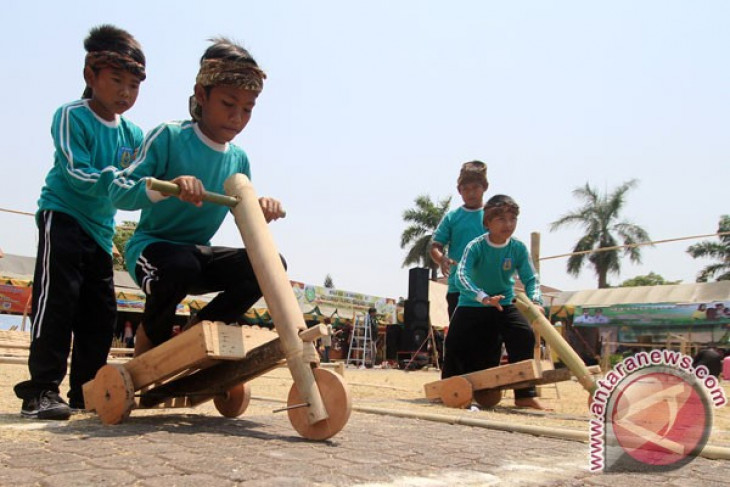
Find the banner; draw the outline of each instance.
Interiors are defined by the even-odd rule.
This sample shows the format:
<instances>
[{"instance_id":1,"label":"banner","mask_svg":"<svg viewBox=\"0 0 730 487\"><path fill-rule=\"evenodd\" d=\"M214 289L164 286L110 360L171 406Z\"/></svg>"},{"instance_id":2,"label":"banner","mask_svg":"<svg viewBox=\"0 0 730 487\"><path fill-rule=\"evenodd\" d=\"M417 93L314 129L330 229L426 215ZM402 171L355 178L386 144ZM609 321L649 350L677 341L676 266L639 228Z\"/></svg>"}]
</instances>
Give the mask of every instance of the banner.
<instances>
[{"instance_id":1,"label":"banner","mask_svg":"<svg viewBox=\"0 0 730 487\"><path fill-rule=\"evenodd\" d=\"M20 283L11 284L5 282L9 280L3 280L3 284L0 284L0 312L11 314L24 314L27 305L27 312L30 313L30 300L32 292L32 288L29 284L23 285L17 285Z\"/></svg>"},{"instance_id":2,"label":"banner","mask_svg":"<svg viewBox=\"0 0 730 487\"><path fill-rule=\"evenodd\" d=\"M369 308L374 307L377 311L380 322L388 324L396 323L396 301L391 298L378 297L319 286L315 286L295 281L291 281L293 289L302 310L309 310L316 306L326 315L331 314L336 309L341 317L351 318L356 312L366 314Z\"/></svg>"},{"instance_id":3,"label":"banner","mask_svg":"<svg viewBox=\"0 0 730 487\"><path fill-rule=\"evenodd\" d=\"M614 305L607 307L588 307L576 306L575 309L573 322L575 326L590 327L625 326L635 326L642 327L659 326L668 327L677 326L682 327L716 325L730 325L730 302L719 301L706 303L694 304L685 303L629 304Z\"/></svg>"}]
</instances>

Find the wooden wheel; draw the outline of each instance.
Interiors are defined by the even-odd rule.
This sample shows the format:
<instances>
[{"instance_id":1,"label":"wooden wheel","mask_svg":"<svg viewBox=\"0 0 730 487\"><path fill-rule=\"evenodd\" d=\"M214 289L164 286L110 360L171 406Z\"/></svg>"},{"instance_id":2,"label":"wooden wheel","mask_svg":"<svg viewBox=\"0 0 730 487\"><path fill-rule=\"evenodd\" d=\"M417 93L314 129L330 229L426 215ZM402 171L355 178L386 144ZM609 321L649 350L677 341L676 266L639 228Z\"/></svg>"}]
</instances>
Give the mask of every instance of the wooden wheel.
<instances>
[{"instance_id":1,"label":"wooden wheel","mask_svg":"<svg viewBox=\"0 0 730 487\"><path fill-rule=\"evenodd\" d=\"M223 395L219 395L214 398L214 404L218 412L223 416L229 418L235 418L244 413L248 406L251 398L251 389L249 383L241 383L232 387Z\"/></svg>"},{"instance_id":2,"label":"wooden wheel","mask_svg":"<svg viewBox=\"0 0 730 487\"><path fill-rule=\"evenodd\" d=\"M474 400L481 406L487 408L491 408L497 405L501 401L502 395L502 391L498 389L484 389L473 392Z\"/></svg>"},{"instance_id":3,"label":"wooden wheel","mask_svg":"<svg viewBox=\"0 0 730 487\"><path fill-rule=\"evenodd\" d=\"M441 399L444 404L449 407L460 408L466 408L470 406L473 398L473 391L471 383L466 379L460 376L454 376L442 381L441 394Z\"/></svg>"},{"instance_id":4,"label":"wooden wheel","mask_svg":"<svg viewBox=\"0 0 730 487\"><path fill-rule=\"evenodd\" d=\"M321 368L313 369L315 381L320 393L324 406L329 418L309 425L307 407L288 409L288 414L290 421L294 428L302 437L312 440L325 440L335 435L344 427L348 420L352 409L352 399L344 381L337 373ZM303 400L300 395L296 384L292 384L288 397L287 406L290 407L302 404Z\"/></svg>"},{"instance_id":5,"label":"wooden wheel","mask_svg":"<svg viewBox=\"0 0 730 487\"><path fill-rule=\"evenodd\" d=\"M104 365L97 373L94 380L94 387L92 393L92 403L102 423L109 425L119 424L129 416L134 406L134 385L130 374L123 366L113 365Z\"/></svg>"}]
</instances>

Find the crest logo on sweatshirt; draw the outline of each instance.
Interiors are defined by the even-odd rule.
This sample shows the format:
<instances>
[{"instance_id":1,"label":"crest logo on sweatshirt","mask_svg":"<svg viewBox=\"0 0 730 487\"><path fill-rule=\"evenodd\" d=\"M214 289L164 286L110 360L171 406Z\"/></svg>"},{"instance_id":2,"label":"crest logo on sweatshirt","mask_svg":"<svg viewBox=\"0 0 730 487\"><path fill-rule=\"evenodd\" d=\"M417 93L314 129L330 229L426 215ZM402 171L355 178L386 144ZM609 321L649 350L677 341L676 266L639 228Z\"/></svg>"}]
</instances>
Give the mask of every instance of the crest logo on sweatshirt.
<instances>
[{"instance_id":1,"label":"crest logo on sweatshirt","mask_svg":"<svg viewBox=\"0 0 730 487\"><path fill-rule=\"evenodd\" d=\"M120 168L125 169L130 166L131 162L135 159L137 154L137 150L129 147L119 147L117 158Z\"/></svg>"}]
</instances>

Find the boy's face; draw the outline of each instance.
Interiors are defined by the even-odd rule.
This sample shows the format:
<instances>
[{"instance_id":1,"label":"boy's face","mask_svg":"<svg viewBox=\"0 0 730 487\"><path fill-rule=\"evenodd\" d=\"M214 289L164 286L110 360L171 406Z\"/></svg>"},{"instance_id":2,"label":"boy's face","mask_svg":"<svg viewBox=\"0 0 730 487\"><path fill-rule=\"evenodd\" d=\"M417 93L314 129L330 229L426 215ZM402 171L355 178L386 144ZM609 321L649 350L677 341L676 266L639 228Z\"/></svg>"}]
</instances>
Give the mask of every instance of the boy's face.
<instances>
[{"instance_id":1,"label":"boy's face","mask_svg":"<svg viewBox=\"0 0 730 487\"><path fill-rule=\"evenodd\" d=\"M501 244L505 243L513 234L516 228L518 216L511 212L503 212L487 220L486 216L483 222L485 227L489 232L489 239L492 243Z\"/></svg>"},{"instance_id":2,"label":"boy's face","mask_svg":"<svg viewBox=\"0 0 730 487\"><path fill-rule=\"evenodd\" d=\"M84 70L84 77L87 84L92 89L92 96L89 102L89 106L97 115L106 120L114 120L115 115L120 115L130 109L136 101L139 91L141 81L137 76L125 70L110 67L106 67L95 72L87 66Z\"/></svg>"},{"instance_id":3,"label":"boy's face","mask_svg":"<svg viewBox=\"0 0 730 487\"><path fill-rule=\"evenodd\" d=\"M486 190L482 184L477 182L469 182L471 183L460 184L457 188L460 195L461 195L464 202L464 206L471 209L475 209L483 206L483 196Z\"/></svg>"},{"instance_id":4,"label":"boy's face","mask_svg":"<svg viewBox=\"0 0 730 487\"><path fill-rule=\"evenodd\" d=\"M201 85L195 84L195 96L202 109L202 115L199 125L202 132L208 137L217 143L224 144L234 139L246 126L250 119L258 94L253 91L242 89L232 85L221 85L212 87L208 95Z\"/></svg>"}]
</instances>

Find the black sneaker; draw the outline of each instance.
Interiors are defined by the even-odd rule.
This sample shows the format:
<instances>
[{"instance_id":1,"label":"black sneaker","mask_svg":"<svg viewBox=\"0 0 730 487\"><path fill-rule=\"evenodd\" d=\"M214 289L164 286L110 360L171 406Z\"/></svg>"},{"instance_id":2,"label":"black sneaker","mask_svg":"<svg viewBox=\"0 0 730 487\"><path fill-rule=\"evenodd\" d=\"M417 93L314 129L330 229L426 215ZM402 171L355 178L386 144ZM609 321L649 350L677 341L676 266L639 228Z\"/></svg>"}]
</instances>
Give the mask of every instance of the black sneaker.
<instances>
[{"instance_id":1,"label":"black sneaker","mask_svg":"<svg viewBox=\"0 0 730 487\"><path fill-rule=\"evenodd\" d=\"M42 391L39 396L24 400L22 405L21 414L24 418L32 419L53 420L65 420L70 417L71 411L69 405L60 397L58 393L51 391Z\"/></svg>"}]
</instances>

